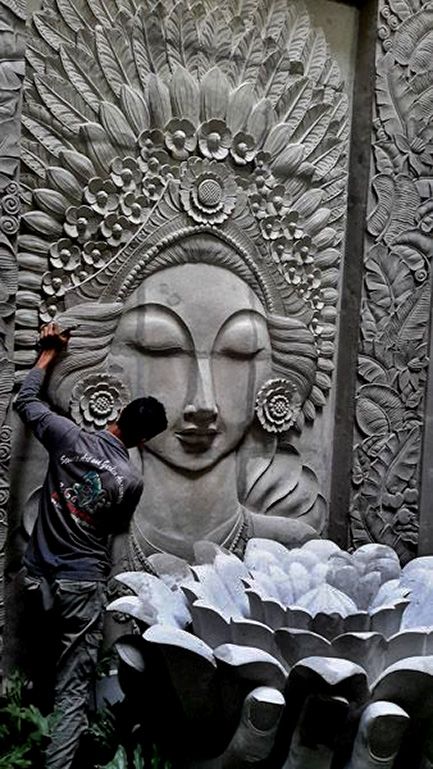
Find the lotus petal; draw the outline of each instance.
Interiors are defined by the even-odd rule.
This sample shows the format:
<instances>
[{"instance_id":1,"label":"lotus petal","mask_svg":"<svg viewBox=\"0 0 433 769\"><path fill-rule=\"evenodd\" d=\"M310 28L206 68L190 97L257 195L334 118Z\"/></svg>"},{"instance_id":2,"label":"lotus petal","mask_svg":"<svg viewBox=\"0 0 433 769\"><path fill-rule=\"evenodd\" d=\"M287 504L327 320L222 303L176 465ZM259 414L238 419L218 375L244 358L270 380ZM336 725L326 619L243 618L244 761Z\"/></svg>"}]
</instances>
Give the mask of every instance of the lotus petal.
<instances>
[{"instance_id":1,"label":"lotus petal","mask_svg":"<svg viewBox=\"0 0 433 769\"><path fill-rule=\"evenodd\" d=\"M248 646L257 648L267 652L273 656L278 655L278 650L276 646L273 630L263 623L247 619L241 620L231 620L230 624L231 642L236 645Z\"/></svg>"},{"instance_id":2,"label":"lotus petal","mask_svg":"<svg viewBox=\"0 0 433 769\"><path fill-rule=\"evenodd\" d=\"M407 630L396 634L388 639L388 665L392 665L396 662L410 657L417 657L421 655L428 655L429 650L431 652L429 638L430 633L420 630Z\"/></svg>"},{"instance_id":3,"label":"lotus petal","mask_svg":"<svg viewBox=\"0 0 433 769\"><path fill-rule=\"evenodd\" d=\"M199 586L195 585L189 585L188 589L192 591L196 591L197 596L206 600L217 608L227 620L231 617L242 616L241 610L235 601L232 593L211 564L203 564L202 565L191 567L199 582ZM247 602L244 607L247 608Z\"/></svg>"},{"instance_id":4,"label":"lotus petal","mask_svg":"<svg viewBox=\"0 0 433 769\"><path fill-rule=\"evenodd\" d=\"M200 639L189 633L181 629L164 625L156 624L144 632L143 637L146 642L156 644L161 646L177 648L196 656L208 663L210 667L217 667L212 649Z\"/></svg>"},{"instance_id":5,"label":"lotus petal","mask_svg":"<svg viewBox=\"0 0 433 769\"><path fill-rule=\"evenodd\" d=\"M309 626L310 630L320 635L329 640L330 640L343 633L344 627L344 619L340 613L332 613L318 612L311 620Z\"/></svg>"},{"instance_id":6,"label":"lotus petal","mask_svg":"<svg viewBox=\"0 0 433 769\"><path fill-rule=\"evenodd\" d=\"M282 692L286 683L287 672L278 660L268 653L259 649L250 647L233 644L225 644L216 648L214 652L216 661L235 669L238 677L259 684L272 687Z\"/></svg>"},{"instance_id":7,"label":"lotus petal","mask_svg":"<svg viewBox=\"0 0 433 769\"><path fill-rule=\"evenodd\" d=\"M326 540L314 539L304 544L302 548L304 551L314 553L319 560L323 562L328 561L329 557L332 555L343 552L335 543L330 540Z\"/></svg>"},{"instance_id":8,"label":"lotus petal","mask_svg":"<svg viewBox=\"0 0 433 769\"><path fill-rule=\"evenodd\" d=\"M335 656L346 658L359 665L366 671L370 681L374 681L382 672L386 666L387 662L387 643L383 636L378 633L371 632L369 633L348 633L341 635L334 639L332 646Z\"/></svg>"},{"instance_id":9,"label":"lotus petal","mask_svg":"<svg viewBox=\"0 0 433 769\"><path fill-rule=\"evenodd\" d=\"M375 611L371 612L370 624L371 630L381 633L385 638L389 638L400 630L402 617L408 602L403 600L394 606L383 606Z\"/></svg>"},{"instance_id":10,"label":"lotus petal","mask_svg":"<svg viewBox=\"0 0 433 769\"><path fill-rule=\"evenodd\" d=\"M355 604L346 594L330 585L325 584L309 591L298 603L300 607L306 609L313 617L320 612L328 614L336 613L344 617L357 613L357 608Z\"/></svg>"},{"instance_id":11,"label":"lotus petal","mask_svg":"<svg viewBox=\"0 0 433 769\"><path fill-rule=\"evenodd\" d=\"M332 648L330 643L324 638L317 634L307 630L281 628L275 632L277 644L287 665L291 667L303 658L313 656L332 656Z\"/></svg>"},{"instance_id":12,"label":"lotus petal","mask_svg":"<svg viewBox=\"0 0 433 769\"><path fill-rule=\"evenodd\" d=\"M216 647L231 640L231 624L213 607L201 600L197 600L191 607L191 613L194 633L212 648Z\"/></svg>"},{"instance_id":13,"label":"lotus petal","mask_svg":"<svg viewBox=\"0 0 433 769\"><path fill-rule=\"evenodd\" d=\"M409 595L409 589L401 585L399 579L391 579L382 584L373 600L368 608L370 610L378 608L382 606L389 606L398 603Z\"/></svg>"}]
</instances>

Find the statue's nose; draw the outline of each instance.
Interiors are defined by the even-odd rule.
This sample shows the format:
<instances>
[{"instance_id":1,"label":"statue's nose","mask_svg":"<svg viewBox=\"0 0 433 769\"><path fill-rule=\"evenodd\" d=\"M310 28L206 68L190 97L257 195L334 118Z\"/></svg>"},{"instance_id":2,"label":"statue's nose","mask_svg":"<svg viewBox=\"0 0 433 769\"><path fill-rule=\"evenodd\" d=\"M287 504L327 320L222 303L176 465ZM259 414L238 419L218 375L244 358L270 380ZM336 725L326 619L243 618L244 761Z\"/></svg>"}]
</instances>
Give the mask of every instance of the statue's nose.
<instances>
[{"instance_id":1,"label":"statue's nose","mask_svg":"<svg viewBox=\"0 0 433 769\"><path fill-rule=\"evenodd\" d=\"M184 411L184 417L186 421L209 422L215 421L218 415L218 408L216 403L210 361L208 357L198 358L194 376L194 380L191 384L191 393L185 406Z\"/></svg>"}]
</instances>

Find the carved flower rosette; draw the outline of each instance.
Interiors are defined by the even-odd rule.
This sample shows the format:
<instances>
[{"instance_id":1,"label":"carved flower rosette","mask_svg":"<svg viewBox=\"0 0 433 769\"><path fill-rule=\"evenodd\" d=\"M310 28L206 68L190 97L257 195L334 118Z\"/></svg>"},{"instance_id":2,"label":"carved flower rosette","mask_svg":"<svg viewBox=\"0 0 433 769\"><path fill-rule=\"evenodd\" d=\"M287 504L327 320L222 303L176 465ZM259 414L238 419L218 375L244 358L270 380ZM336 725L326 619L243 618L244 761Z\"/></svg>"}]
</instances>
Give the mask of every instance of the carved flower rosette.
<instances>
[{"instance_id":1,"label":"carved flower rosette","mask_svg":"<svg viewBox=\"0 0 433 769\"><path fill-rule=\"evenodd\" d=\"M288 430L295 424L301 410L302 404L300 395L295 385L283 378L275 378L265 383L258 393L256 399L255 410L260 423L267 432L280 433Z\"/></svg>"},{"instance_id":2,"label":"carved flower rosette","mask_svg":"<svg viewBox=\"0 0 433 769\"><path fill-rule=\"evenodd\" d=\"M129 394L125 385L119 380L106 373L99 373L90 375L79 381L73 389L71 399L71 415L77 424L92 430L103 429L110 423L116 420L122 409L129 401Z\"/></svg>"},{"instance_id":3,"label":"carved flower rosette","mask_svg":"<svg viewBox=\"0 0 433 769\"><path fill-rule=\"evenodd\" d=\"M180 197L183 208L197 223L221 224L233 211L237 198L237 186L233 177L224 166L219 166L217 162L198 159L193 159L186 167L182 175L180 185Z\"/></svg>"}]
</instances>

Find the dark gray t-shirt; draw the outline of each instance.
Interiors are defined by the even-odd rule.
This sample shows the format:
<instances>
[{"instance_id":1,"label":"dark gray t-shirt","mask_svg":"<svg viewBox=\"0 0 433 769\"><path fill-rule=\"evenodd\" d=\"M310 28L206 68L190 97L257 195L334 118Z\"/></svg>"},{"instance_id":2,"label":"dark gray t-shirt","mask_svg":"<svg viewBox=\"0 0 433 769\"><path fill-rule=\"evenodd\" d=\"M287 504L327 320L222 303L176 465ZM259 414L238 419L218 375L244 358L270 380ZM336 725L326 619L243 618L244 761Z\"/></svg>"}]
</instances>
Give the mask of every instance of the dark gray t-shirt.
<instances>
[{"instance_id":1,"label":"dark gray t-shirt","mask_svg":"<svg viewBox=\"0 0 433 769\"><path fill-rule=\"evenodd\" d=\"M140 498L143 487L142 479L134 465L130 462L128 452L123 443L108 431L91 432L80 428L72 421L53 412L39 397L45 373L42 369L33 368L27 376L16 399L16 408L24 423L28 425L49 453L49 467L42 487L38 517L24 559L25 564L31 574L53 578L81 580L105 580L110 568L109 548L111 535L126 529Z\"/></svg>"}]
</instances>

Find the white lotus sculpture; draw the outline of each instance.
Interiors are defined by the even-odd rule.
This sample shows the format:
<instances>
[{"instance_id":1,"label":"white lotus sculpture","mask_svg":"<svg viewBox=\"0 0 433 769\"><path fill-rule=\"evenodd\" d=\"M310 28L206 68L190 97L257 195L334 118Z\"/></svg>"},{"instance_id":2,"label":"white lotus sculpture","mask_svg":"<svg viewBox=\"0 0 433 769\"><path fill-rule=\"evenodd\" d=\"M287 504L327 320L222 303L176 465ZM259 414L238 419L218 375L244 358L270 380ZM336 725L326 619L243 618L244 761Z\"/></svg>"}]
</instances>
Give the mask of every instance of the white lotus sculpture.
<instances>
[{"instance_id":1,"label":"white lotus sculpture","mask_svg":"<svg viewBox=\"0 0 433 769\"><path fill-rule=\"evenodd\" d=\"M151 705L143 715L156 733L172 745L172 758L181 759L179 766L220 768L258 765L275 769L348 769L372 769L376 767L426 767L432 755L427 734L433 724L433 624L433 558L417 558L402 570L394 550L384 545L366 545L350 555L328 540L314 540L292 551L270 540L254 539L248 542L244 562L210 543L197 543L194 567L172 556L153 556L153 567L159 576L131 571L117 576L118 581L135 593L116 599L108 608L133 617L137 631L117 642L121 662L120 679L127 696L145 699L143 687L150 693ZM259 741L239 737L239 721L244 731L272 735Z\"/></svg>"}]
</instances>

